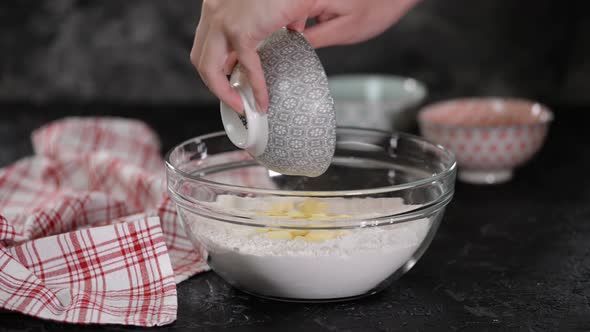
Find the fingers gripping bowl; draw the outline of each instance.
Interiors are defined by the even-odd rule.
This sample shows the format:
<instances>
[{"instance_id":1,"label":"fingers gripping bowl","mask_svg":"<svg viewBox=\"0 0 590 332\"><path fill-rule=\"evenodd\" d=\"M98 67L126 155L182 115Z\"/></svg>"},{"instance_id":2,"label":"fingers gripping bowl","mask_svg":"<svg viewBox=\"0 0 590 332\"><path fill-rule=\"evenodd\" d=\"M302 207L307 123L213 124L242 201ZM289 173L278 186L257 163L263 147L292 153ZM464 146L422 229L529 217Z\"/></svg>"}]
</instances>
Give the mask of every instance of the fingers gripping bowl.
<instances>
[{"instance_id":1,"label":"fingers gripping bowl","mask_svg":"<svg viewBox=\"0 0 590 332\"><path fill-rule=\"evenodd\" d=\"M246 152L235 147L223 132L191 139L174 148L166 157L169 195L176 205L183 226L198 250L205 250L210 267L230 284L246 292L268 298L292 301L330 301L351 299L374 293L384 288L411 268L427 249L440 223L445 207L453 197L456 168L453 154L441 147L410 135L360 129L340 128L336 130L336 150L330 166L324 174L315 178L282 175L262 167Z\"/></svg>"}]
</instances>

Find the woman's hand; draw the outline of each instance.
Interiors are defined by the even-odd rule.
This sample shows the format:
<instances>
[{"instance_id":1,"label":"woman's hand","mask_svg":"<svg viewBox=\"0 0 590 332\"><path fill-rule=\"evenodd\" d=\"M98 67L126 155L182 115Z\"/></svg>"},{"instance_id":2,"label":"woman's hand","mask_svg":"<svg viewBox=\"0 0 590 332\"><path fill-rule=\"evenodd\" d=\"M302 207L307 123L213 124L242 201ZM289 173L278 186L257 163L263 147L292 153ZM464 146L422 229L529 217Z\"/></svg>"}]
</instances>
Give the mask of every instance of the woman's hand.
<instances>
[{"instance_id":1,"label":"woman's hand","mask_svg":"<svg viewBox=\"0 0 590 332\"><path fill-rule=\"evenodd\" d=\"M336 45L352 44L368 40L380 34L395 23L420 0L329 0L318 2L310 16L316 18L317 24L304 30L304 34L314 48L318 48Z\"/></svg>"},{"instance_id":2,"label":"woman's hand","mask_svg":"<svg viewBox=\"0 0 590 332\"><path fill-rule=\"evenodd\" d=\"M314 0L204 0L199 24L196 31L193 48L191 52L191 60L204 82L213 93L234 110L243 113L243 106L239 94L231 88L227 78L238 60L247 76L259 109L264 112L268 105L268 95L264 75L256 48L258 44L271 34L285 26L302 31L305 25L306 18L315 2Z\"/></svg>"},{"instance_id":3,"label":"woman's hand","mask_svg":"<svg viewBox=\"0 0 590 332\"><path fill-rule=\"evenodd\" d=\"M221 100L239 113L243 113L243 105L239 94L230 87L227 78L238 60L246 74L260 111L266 111L268 104L268 95L264 75L258 54L256 50L257 45L271 34L284 26L302 32L315 48L340 44L349 44L363 41L378 35L399 19L417 0L204 0L199 24L196 31L191 57L191 61L210 90ZM305 29L305 22L309 17L316 18L317 24Z\"/></svg>"}]
</instances>

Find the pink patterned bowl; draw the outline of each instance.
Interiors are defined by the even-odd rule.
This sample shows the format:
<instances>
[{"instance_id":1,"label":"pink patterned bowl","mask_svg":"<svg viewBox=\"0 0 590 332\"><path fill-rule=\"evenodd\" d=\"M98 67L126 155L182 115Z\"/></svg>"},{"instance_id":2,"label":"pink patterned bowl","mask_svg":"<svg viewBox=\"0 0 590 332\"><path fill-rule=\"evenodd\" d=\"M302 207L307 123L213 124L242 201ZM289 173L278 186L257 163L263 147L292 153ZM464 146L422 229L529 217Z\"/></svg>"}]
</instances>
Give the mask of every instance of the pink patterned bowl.
<instances>
[{"instance_id":1,"label":"pink patterned bowl","mask_svg":"<svg viewBox=\"0 0 590 332\"><path fill-rule=\"evenodd\" d=\"M481 184L491 184L509 181L512 177L514 168L523 164L530 160L541 147L547 134L549 124L553 118L552 112L546 107L538 103L521 99L483 98L466 98L441 102L430 105L421 110L418 119L421 132L424 137L448 148L455 153L459 166L458 178L465 182Z\"/></svg>"}]
</instances>

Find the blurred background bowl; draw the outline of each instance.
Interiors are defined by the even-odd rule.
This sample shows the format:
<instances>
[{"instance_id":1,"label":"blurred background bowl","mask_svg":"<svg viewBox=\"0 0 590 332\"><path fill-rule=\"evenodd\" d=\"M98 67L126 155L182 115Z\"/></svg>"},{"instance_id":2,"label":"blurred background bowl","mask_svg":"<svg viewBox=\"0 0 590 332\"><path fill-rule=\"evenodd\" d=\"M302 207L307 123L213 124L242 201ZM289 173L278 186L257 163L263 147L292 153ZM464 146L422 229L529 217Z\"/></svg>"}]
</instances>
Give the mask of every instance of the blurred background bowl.
<instances>
[{"instance_id":1,"label":"blurred background bowl","mask_svg":"<svg viewBox=\"0 0 590 332\"><path fill-rule=\"evenodd\" d=\"M427 88L423 83L411 78L389 75L353 74L355 75L341 75L329 77L330 89L335 102L337 126L348 126L364 128L386 130L409 131L415 123L416 107L427 97Z\"/></svg>"},{"instance_id":2,"label":"blurred background bowl","mask_svg":"<svg viewBox=\"0 0 590 332\"><path fill-rule=\"evenodd\" d=\"M455 153L459 166L458 178L464 182L480 184L491 184L509 181L513 175L513 169L526 163L539 151L545 141L549 124L553 118L552 112L546 107L536 102L522 99L492 98L466 98L446 101L433 104L426 107L419 114L419 124L422 135L431 140L448 148Z\"/></svg>"}]
</instances>

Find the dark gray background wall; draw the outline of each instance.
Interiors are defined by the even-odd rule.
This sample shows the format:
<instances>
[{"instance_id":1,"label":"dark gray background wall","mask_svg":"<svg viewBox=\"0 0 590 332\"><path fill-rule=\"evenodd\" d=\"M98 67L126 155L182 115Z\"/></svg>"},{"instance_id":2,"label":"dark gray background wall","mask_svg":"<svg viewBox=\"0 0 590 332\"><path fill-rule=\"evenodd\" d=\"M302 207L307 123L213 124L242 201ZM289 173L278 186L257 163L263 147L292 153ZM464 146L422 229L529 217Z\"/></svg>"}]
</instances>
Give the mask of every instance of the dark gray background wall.
<instances>
[{"instance_id":1,"label":"dark gray background wall","mask_svg":"<svg viewBox=\"0 0 590 332\"><path fill-rule=\"evenodd\" d=\"M514 95L567 104L590 104L590 95L587 91L590 80L590 13L587 1L581 0L475 0L425 0L398 24L376 39L359 45L320 50L320 55L329 74L356 72L371 72L409 75L424 81L433 93L433 98L470 95ZM0 101L20 101L47 102L56 100L149 103L201 103L215 100L201 83L190 64L188 56L201 5L198 0L129 0L123 1L57 0L2 1L0 5Z\"/></svg>"}]
</instances>

